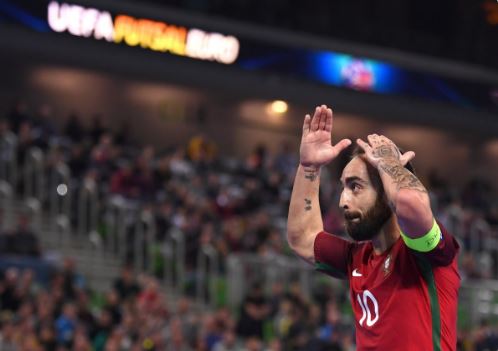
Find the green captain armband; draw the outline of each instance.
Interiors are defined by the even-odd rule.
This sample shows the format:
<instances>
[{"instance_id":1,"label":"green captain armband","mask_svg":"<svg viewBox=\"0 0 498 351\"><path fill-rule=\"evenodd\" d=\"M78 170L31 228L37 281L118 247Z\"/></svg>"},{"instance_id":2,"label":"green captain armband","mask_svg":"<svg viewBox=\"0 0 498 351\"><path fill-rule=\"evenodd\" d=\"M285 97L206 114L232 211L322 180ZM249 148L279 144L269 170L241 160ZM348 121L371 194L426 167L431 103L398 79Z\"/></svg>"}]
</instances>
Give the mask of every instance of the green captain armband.
<instances>
[{"instance_id":1,"label":"green captain armband","mask_svg":"<svg viewBox=\"0 0 498 351\"><path fill-rule=\"evenodd\" d=\"M430 231L425 235L421 237L414 239L409 237L401 231L401 235L403 240L408 247L416 251L423 252L428 252L434 249L438 245L441 238L441 231L436 221L434 219L434 223Z\"/></svg>"}]
</instances>

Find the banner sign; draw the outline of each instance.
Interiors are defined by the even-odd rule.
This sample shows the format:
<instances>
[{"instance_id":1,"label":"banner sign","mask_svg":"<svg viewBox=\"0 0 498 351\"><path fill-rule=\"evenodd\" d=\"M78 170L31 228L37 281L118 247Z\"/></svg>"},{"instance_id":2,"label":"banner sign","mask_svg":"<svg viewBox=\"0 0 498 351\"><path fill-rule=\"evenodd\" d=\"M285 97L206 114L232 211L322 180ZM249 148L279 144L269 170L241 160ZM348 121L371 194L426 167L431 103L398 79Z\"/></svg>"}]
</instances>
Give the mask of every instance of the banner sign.
<instances>
[{"instance_id":1,"label":"banner sign","mask_svg":"<svg viewBox=\"0 0 498 351\"><path fill-rule=\"evenodd\" d=\"M193 27L174 21L173 15L167 21L156 18L149 18L133 14L53 0L21 0L14 2L10 0L0 0L0 20L30 28L40 32L46 32L50 35L68 35L81 38L138 48L159 54L175 55L197 60L209 61L265 75L271 74L364 92L416 98L432 102L442 102L465 108L482 110L498 113L498 85L494 84L479 82L435 74L422 70L407 69L398 65L365 57L358 57L345 53L287 45L277 42L270 43L266 38L259 39L236 36L232 33L220 33L211 29Z\"/></svg>"}]
</instances>

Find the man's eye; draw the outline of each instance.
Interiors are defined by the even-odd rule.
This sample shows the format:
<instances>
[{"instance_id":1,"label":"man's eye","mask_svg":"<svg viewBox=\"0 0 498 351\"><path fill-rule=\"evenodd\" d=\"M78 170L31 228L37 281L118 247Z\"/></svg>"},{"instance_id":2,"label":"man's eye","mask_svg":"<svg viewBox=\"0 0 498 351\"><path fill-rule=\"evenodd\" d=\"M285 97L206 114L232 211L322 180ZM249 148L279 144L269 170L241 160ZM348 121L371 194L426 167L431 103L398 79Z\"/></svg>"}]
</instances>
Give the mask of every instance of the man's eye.
<instances>
[{"instance_id":1,"label":"man's eye","mask_svg":"<svg viewBox=\"0 0 498 351\"><path fill-rule=\"evenodd\" d=\"M358 183L353 183L351 186L352 190L355 191L359 190L361 187Z\"/></svg>"}]
</instances>

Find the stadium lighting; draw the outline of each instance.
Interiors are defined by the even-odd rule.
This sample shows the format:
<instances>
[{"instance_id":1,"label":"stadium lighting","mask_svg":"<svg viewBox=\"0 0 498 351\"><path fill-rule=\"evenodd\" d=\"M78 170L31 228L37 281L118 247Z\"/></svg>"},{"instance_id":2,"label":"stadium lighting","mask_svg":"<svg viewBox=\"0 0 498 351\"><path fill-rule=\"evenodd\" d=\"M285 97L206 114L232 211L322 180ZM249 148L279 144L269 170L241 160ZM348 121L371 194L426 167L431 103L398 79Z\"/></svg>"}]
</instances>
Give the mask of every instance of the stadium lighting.
<instances>
[{"instance_id":1,"label":"stadium lighting","mask_svg":"<svg viewBox=\"0 0 498 351\"><path fill-rule=\"evenodd\" d=\"M270 105L270 109L272 113L281 115L282 114L286 113L288 109L288 105L285 101L281 100L274 100Z\"/></svg>"},{"instance_id":2,"label":"stadium lighting","mask_svg":"<svg viewBox=\"0 0 498 351\"><path fill-rule=\"evenodd\" d=\"M59 184L57 187L56 191L59 196L65 196L67 194L68 188L66 184Z\"/></svg>"}]
</instances>

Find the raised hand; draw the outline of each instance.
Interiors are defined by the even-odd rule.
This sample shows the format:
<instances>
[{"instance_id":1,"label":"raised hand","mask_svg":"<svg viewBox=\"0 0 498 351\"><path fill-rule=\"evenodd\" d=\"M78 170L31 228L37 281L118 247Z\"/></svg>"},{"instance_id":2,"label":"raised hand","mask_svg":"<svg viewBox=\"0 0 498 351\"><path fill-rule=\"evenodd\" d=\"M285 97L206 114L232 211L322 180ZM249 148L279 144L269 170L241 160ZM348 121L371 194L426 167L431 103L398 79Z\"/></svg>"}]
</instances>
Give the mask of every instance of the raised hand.
<instances>
[{"instance_id":1,"label":"raised hand","mask_svg":"<svg viewBox=\"0 0 498 351\"><path fill-rule=\"evenodd\" d=\"M317 169L333 160L337 155L351 144L350 139L344 139L332 146L332 139L333 115L332 110L325 105L323 105L316 108L312 118L308 113L305 117L303 127L303 132L300 149L300 164L305 167Z\"/></svg>"},{"instance_id":2,"label":"raised hand","mask_svg":"<svg viewBox=\"0 0 498 351\"><path fill-rule=\"evenodd\" d=\"M361 139L357 139L357 143L364 151L368 162L373 166L377 168L380 161L390 161L399 163L404 166L415 157L415 153L412 151L408 151L403 154L402 155L398 148L390 139L382 135L372 134L367 136L368 143Z\"/></svg>"}]
</instances>

